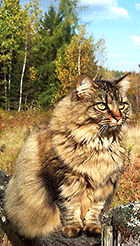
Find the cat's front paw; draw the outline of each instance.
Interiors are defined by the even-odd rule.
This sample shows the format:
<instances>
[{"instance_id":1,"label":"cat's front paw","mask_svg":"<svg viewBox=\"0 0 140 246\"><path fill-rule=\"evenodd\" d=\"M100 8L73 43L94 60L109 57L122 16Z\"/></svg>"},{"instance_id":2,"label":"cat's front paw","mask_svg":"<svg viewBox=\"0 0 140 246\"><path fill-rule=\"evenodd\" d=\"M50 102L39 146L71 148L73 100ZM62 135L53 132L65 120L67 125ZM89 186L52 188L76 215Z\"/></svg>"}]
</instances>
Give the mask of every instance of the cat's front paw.
<instances>
[{"instance_id":1,"label":"cat's front paw","mask_svg":"<svg viewBox=\"0 0 140 246\"><path fill-rule=\"evenodd\" d=\"M91 224L89 224L84 227L84 231L87 236L92 236L97 237L101 236L101 226L97 224L89 223Z\"/></svg>"},{"instance_id":2,"label":"cat's front paw","mask_svg":"<svg viewBox=\"0 0 140 246\"><path fill-rule=\"evenodd\" d=\"M67 238L76 237L78 237L80 235L82 231L82 227L78 225L67 225L68 226L64 226L62 229L62 235Z\"/></svg>"}]
</instances>

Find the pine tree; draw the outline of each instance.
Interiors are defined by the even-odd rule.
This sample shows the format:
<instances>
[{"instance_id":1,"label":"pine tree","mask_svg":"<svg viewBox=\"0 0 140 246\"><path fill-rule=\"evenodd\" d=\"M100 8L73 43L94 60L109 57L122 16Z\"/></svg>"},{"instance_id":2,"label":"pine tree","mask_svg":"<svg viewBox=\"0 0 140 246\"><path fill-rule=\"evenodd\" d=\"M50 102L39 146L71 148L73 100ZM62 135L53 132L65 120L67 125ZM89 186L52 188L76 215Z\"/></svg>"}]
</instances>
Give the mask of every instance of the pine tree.
<instances>
[{"instance_id":1,"label":"pine tree","mask_svg":"<svg viewBox=\"0 0 140 246\"><path fill-rule=\"evenodd\" d=\"M46 13L40 29L40 41L38 44L36 49L34 67L36 68L36 72L37 76L34 82L37 86L36 95L39 100L39 103L44 105L49 106L53 105L56 99L57 95L58 88L57 77L55 70L56 70L56 60L58 55L63 56L66 46L70 43L73 36L75 32L75 28L77 27L78 19L76 10L77 6L77 0L72 1L68 0L61 0L58 7L57 12L53 5L50 6L48 13Z\"/></svg>"}]
</instances>

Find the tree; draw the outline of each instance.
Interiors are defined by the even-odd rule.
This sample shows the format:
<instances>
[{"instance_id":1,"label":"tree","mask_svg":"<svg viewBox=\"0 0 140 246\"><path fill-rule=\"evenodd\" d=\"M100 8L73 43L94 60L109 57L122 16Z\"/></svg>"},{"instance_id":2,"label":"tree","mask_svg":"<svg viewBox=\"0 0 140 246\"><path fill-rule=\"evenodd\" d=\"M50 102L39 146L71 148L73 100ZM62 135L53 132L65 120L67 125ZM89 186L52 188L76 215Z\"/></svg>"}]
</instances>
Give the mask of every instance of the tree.
<instances>
[{"instance_id":1,"label":"tree","mask_svg":"<svg viewBox=\"0 0 140 246\"><path fill-rule=\"evenodd\" d=\"M33 0L22 9L18 0L1 0L0 5L1 6L0 13L0 81L0 99L1 107L5 106L6 109L16 109L20 110L26 108L35 102L48 107L52 106L60 97L66 95L73 87L78 74L85 72L94 79L97 72L97 52L99 53L100 44L95 44L93 38L86 36L85 29L83 26L77 36L76 34L78 27L78 0L60 0L57 8L56 9L52 3L47 14L46 12L44 17L41 16L41 11L38 0ZM103 49L101 49L101 54L103 54Z\"/></svg>"},{"instance_id":2,"label":"tree","mask_svg":"<svg viewBox=\"0 0 140 246\"><path fill-rule=\"evenodd\" d=\"M132 105L133 113L136 114L137 119L138 117L140 105L140 79L136 73L134 71L130 76L130 82L131 80L130 87L130 88L128 92L128 96L130 101Z\"/></svg>"},{"instance_id":3,"label":"tree","mask_svg":"<svg viewBox=\"0 0 140 246\"><path fill-rule=\"evenodd\" d=\"M104 67L107 57L106 59L107 55L107 52L105 39L103 38L104 37L100 38L96 45L97 45L96 53L95 57L96 55L96 58L98 69L96 74L94 78L94 81L98 76L98 78L102 78L102 73L104 69L105 72L106 68L105 70Z\"/></svg>"},{"instance_id":4,"label":"tree","mask_svg":"<svg viewBox=\"0 0 140 246\"><path fill-rule=\"evenodd\" d=\"M21 75L20 84L20 90L19 103L18 110L20 113L22 103L23 91L23 82L27 60L27 55L32 48L32 53L35 48L34 45L38 40L38 28L40 24L40 18L39 16L43 10L39 9L39 5L38 0L33 0L33 1L28 4L30 5L25 4L25 9L23 9L24 17L24 27L23 31L24 41L24 46L23 57L24 55L23 62L22 71ZM26 96L26 101L27 99L27 94ZM29 70L31 70L30 67Z\"/></svg>"},{"instance_id":5,"label":"tree","mask_svg":"<svg viewBox=\"0 0 140 246\"><path fill-rule=\"evenodd\" d=\"M21 7L18 0L5 0L0 2L1 7L0 5L0 31L1 29L0 36L0 60L2 65L1 74L1 84L5 83L5 108L10 110L10 101L11 85L12 69L13 57L13 53L17 51L20 45L21 41L22 34L21 33L22 28L21 27L23 22L21 10Z\"/></svg>"},{"instance_id":6,"label":"tree","mask_svg":"<svg viewBox=\"0 0 140 246\"><path fill-rule=\"evenodd\" d=\"M60 23L59 36L60 34L64 41L64 43L69 44L73 35L75 34L75 29L77 28L78 24L78 15L77 8L78 0L72 0L74 1L68 0L61 0L59 5L57 17L59 19L61 19L63 24L61 25Z\"/></svg>"},{"instance_id":7,"label":"tree","mask_svg":"<svg viewBox=\"0 0 140 246\"><path fill-rule=\"evenodd\" d=\"M53 105L56 99L58 87L56 71L56 60L58 55L63 56L66 46L70 43L73 36L75 32L76 26L77 28L78 19L76 10L77 6L77 0L72 1L68 0L61 0L58 7L57 12L53 5L50 6L48 13L45 14L45 17L40 28L40 42L38 42L34 56L35 58L33 65L36 71L36 77L33 83L37 85L36 98L38 98L40 104L47 106Z\"/></svg>"},{"instance_id":8,"label":"tree","mask_svg":"<svg viewBox=\"0 0 140 246\"><path fill-rule=\"evenodd\" d=\"M1 0L0 19L0 30L1 28L0 37L0 61L2 66L1 71L0 81L2 88L1 98L3 99L3 104L5 99L5 108L9 110L12 108L17 108L20 112L23 97L23 93L26 95L24 88L23 81L26 82L26 77L29 77L29 73L28 70L30 67L27 68L28 61L33 53L35 40L37 41L38 33L37 29L40 23L39 21L39 17L41 13L39 6L38 0L35 0L31 2L22 9L20 5L18 0ZM24 74L26 70L26 75ZM25 82L25 87L27 85ZM19 103L18 101L17 97L19 99ZM29 78L27 82L29 82Z\"/></svg>"},{"instance_id":9,"label":"tree","mask_svg":"<svg viewBox=\"0 0 140 246\"><path fill-rule=\"evenodd\" d=\"M78 35L73 36L71 43L67 46L63 58L59 53L56 62L56 69L57 77L59 81L59 91L58 98L63 96L67 94L74 86L78 76L81 73L86 73L92 78L94 78L97 72L97 65L96 56L97 48L97 44L95 44L93 39L92 36L88 37L86 35L85 28L83 25L80 30Z\"/></svg>"}]
</instances>

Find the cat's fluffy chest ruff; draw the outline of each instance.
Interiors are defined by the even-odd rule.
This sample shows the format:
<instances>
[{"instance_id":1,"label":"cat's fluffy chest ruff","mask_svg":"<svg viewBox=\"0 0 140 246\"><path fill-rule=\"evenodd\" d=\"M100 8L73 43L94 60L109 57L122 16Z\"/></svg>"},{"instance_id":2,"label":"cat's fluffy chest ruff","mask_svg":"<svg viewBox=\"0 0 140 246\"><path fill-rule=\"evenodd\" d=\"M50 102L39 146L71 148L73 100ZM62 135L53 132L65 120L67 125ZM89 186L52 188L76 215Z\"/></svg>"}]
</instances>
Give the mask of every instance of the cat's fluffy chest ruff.
<instances>
[{"instance_id":1,"label":"cat's fluffy chest ruff","mask_svg":"<svg viewBox=\"0 0 140 246\"><path fill-rule=\"evenodd\" d=\"M54 137L54 145L58 155L61 159L65 163L71 167L73 171L80 173L84 176L88 175L87 176L91 179L94 180L94 186L98 187L98 186L102 185L112 176L114 172L118 172L122 169L123 163L125 152L124 148L120 145L118 138L114 140L112 135L110 138L104 137L105 138L98 137L95 139L88 142L89 141L77 144L79 143L72 144L72 140L73 141L70 137L66 138L66 136L59 136L59 135ZM64 139L67 140L64 145Z\"/></svg>"}]
</instances>

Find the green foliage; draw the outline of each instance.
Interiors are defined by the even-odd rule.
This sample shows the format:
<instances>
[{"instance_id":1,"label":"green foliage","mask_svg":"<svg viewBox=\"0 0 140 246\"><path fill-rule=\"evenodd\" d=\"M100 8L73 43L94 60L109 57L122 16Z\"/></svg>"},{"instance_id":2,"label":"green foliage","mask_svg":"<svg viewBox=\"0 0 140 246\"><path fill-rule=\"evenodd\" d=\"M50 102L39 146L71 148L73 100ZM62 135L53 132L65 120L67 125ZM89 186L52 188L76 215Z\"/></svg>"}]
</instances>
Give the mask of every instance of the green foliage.
<instances>
[{"instance_id":1,"label":"green foliage","mask_svg":"<svg viewBox=\"0 0 140 246\"><path fill-rule=\"evenodd\" d=\"M21 41L22 33L23 21L21 7L18 0L13 1L13 0L7 1L9 0L5 0L1 2L0 15L0 31L1 29L0 36L0 59L1 67L0 71L1 75L0 84L2 88L1 98L2 100L3 98L1 106L5 101L5 107L9 109L10 103L11 81L12 75L12 69L13 57L18 50L21 44L22 40Z\"/></svg>"},{"instance_id":2,"label":"green foliage","mask_svg":"<svg viewBox=\"0 0 140 246\"><path fill-rule=\"evenodd\" d=\"M14 1L13 0L7 1L8 0L3 0L1 4L0 15L0 27L1 31L0 38L0 51L1 49L0 56L1 67L0 74L0 83L2 90L0 95L2 99L4 99L2 103L5 103L5 108L10 110L10 108L17 108L19 97L19 90L21 77L22 73L23 63L25 55L25 47L28 48L28 54L32 53L31 52L31 48L33 45L37 35L38 16L41 11L40 8L38 11L38 4L37 0L32 2L22 10L18 0ZM28 77L28 73L26 76Z\"/></svg>"},{"instance_id":3,"label":"green foliage","mask_svg":"<svg viewBox=\"0 0 140 246\"><path fill-rule=\"evenodd\" d=\"M33 64L36 69L36 79L34 80L35 86L37 83L40 89L36 91L36 95L38 99L39 104L47 106L52 106L56 100L59 87L57 76L55 71L56 69L56 61L58 57L62 57L65 51L66 46L70 43L73 36L75 32L75 28L77 27L78 18L77 17L77 12L75 12L77 1L72 1L66 0L68 1L60 1L59 7L57 12L52 4L50 7L48 13L45 13L45 17L41 25L39 33L40 35L40 40L36 46L36 50L34 54L35 59Z\"/></svg>"},{"instance_id":4,"label":"green foliage","mask_svg":"<svg viewBox=\"0 0 140 246\"><path fill-rule=\"evenodd\" d=\"M18 0L2 0L0 3L1 7L0 12L0 79L0 107L10 110L11 109L25 109L34 102L36 102L43 107L43 106L52 107L58 99L65 95L74 87L75 79L79 73L79 70L86 73L93 78L97 71L96 60L98 60L100 49L100 61L104 53L104 43L102 39L95 45L93 38L86 36L84 29L79 30L78 21L78 0L59 0L57 8L52 4L50 5L48 13L47 12L43 18L38 0L31 1L22 8Z\"/></svg>"}]
</instances>

